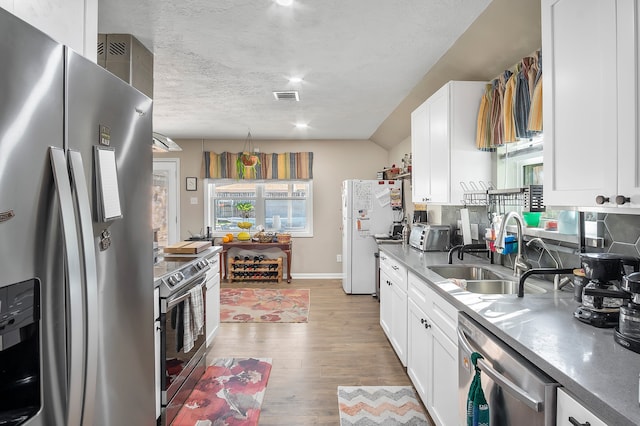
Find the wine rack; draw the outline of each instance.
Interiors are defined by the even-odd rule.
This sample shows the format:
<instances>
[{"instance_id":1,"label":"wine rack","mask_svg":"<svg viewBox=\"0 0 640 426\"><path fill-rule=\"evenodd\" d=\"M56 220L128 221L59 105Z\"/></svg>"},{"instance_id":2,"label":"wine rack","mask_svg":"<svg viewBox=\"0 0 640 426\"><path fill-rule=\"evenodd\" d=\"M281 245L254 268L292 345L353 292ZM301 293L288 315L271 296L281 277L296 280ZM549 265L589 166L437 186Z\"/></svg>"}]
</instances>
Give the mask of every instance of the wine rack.
<instances>
[{"instance_id":1,"label":"wine rack","mask_svg":"<svg viewBox=\"0 0 640 426\"><path fill-rule=\"evenodd\" d=\"M230 260L229 276L232 281L274 281L281 282L283 275L282 258L268 259L256 256L255 258L246 257L241 259L235 258Z\"/></svg>"}]
</instances>

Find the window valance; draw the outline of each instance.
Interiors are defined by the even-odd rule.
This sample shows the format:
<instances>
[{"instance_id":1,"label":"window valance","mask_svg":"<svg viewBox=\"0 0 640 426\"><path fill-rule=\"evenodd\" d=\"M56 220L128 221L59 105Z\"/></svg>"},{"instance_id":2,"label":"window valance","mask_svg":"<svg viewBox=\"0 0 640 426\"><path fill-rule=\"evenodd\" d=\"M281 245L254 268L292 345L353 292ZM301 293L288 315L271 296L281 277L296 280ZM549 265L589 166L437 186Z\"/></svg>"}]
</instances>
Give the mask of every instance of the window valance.
<instances>
[{"instance_id":1,"label":"window valance","mask_svg":"<svg viewBox=\"0 0 640 426\"><path fill-rule=\"evenodd\" d=\"M313 175L312 171L313 167L313 152L261 153L253 153L259 160L255 166L244 168L243 173L239 173L237 162L242 153L235 153L227 152L217 153L204 151L204 158L205 178L222 179L270 179L281 180L312 179Z\"/></svg>"}]
</instances>

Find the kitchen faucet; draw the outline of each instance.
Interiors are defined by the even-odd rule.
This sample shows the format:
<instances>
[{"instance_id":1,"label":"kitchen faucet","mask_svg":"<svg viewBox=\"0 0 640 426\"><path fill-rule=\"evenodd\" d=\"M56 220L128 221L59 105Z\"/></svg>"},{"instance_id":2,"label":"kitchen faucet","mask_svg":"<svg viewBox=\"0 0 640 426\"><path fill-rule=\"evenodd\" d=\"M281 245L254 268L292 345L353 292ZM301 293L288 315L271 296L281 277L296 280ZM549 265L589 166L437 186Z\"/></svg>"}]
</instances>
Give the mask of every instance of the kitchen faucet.
<instances>
[{"instance_id":1,"label":"kitchen faucet","mask_svg":"<svg viewBox=\"0 0 640 426\"><path fill-rule=\"evenodd\" d=\"M543 252L546 252L553 261L555 263L556 269L561 269L563 268L561 260L556 258L549 249L543 240L539 237L535 237L527 242L527 247L531 246L531 244L536 243L539 245ZM560 274L556 273L554 276L554 289L559 290L563 288L567 284L571 283L571 279L566 276L562 278Z\"/></svg>"},{"instance_id":2,"label":"kitchen faucet","mask_svg":"<svg viewBox=\"0 0 640 426\"><path fill-rule=\"evenodd\" d=\"M495 242L496 252L497 250L500 254L504 248L504 239L506 231L506 225L512 217L516 222L517 228L516 226L517 234L516 232L517 242L517 254L514 263L514 275L519 277L522 272L531 269L531 266L522 255L523 229L524 221L517 211L511 211L506 214L501 223Z\"/></svg>"}]
</instances>

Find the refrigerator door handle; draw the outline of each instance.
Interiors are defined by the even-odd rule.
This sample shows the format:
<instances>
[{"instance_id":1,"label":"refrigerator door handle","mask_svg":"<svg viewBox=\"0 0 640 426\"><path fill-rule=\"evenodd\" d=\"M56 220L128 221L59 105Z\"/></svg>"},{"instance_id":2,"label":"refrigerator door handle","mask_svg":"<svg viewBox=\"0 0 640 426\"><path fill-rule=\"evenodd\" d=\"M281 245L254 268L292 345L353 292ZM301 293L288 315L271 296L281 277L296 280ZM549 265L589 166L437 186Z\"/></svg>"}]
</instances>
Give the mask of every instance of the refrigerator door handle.
<instances>
[{"instance_id":1,"label":"refrigerator door handle","mask_svg":"<svg viewBox=\"0 0 640 426\"><path fill-rule=\"evenodd\" d=\"M85 372L85 341L86 335L84 315L84 300L78 240L69 175L64 151L56 147L50 147L50 156L57 197L60 210L63 239L65 262L67 302L68 306L67 325L67 345L68 349L67 364L68 393L67 398L66 426L78 426L82 424L83 401Z\"/></svg>"},{"instance_id":2,"label":"refrigerator door handle","mask_svg":"<svg viewBox=\"0 0 640 426\"><path fill-rule=\"evenodd\" d=\"M75 205L79 223L82 256L84 263L82 270L86 300L86 365L83 413L83 424L91 425L94 418L94 409L97 380L98 338L98 285L96 252L93 237L92 219L88 188L81 153L70 149L68 153L72 191L75 195Z\"/></svg>"}]
</instances>

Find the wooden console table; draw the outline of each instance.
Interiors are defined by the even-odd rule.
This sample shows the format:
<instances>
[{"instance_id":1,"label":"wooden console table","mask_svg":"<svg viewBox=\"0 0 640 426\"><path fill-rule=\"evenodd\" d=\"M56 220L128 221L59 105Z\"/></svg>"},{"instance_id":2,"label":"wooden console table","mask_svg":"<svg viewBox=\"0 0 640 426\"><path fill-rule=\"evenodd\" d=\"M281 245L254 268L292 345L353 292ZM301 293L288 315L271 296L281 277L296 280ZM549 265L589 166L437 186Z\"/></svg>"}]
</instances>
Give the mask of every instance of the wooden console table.
<instances>
[{"instance_id":1,"label":"wooden console table","mask_svg":"<svg viewBox=\"0 0 640 426\"><path fill-rule=\"evenodd\" d=\"M291 283L291 252L292 244L291 242L285 243L271 242L273 243L263 243L247 241L233 241L235 242L222 243L222 260L224 271L224 275L223 279L228 279L228 273L229 267L228 258L228 250L232 248L237 248L249 250L262 250L270 248L277 248L281 250L286 254L287 270L287 282Z\"/></svg>"}]
</instances>

